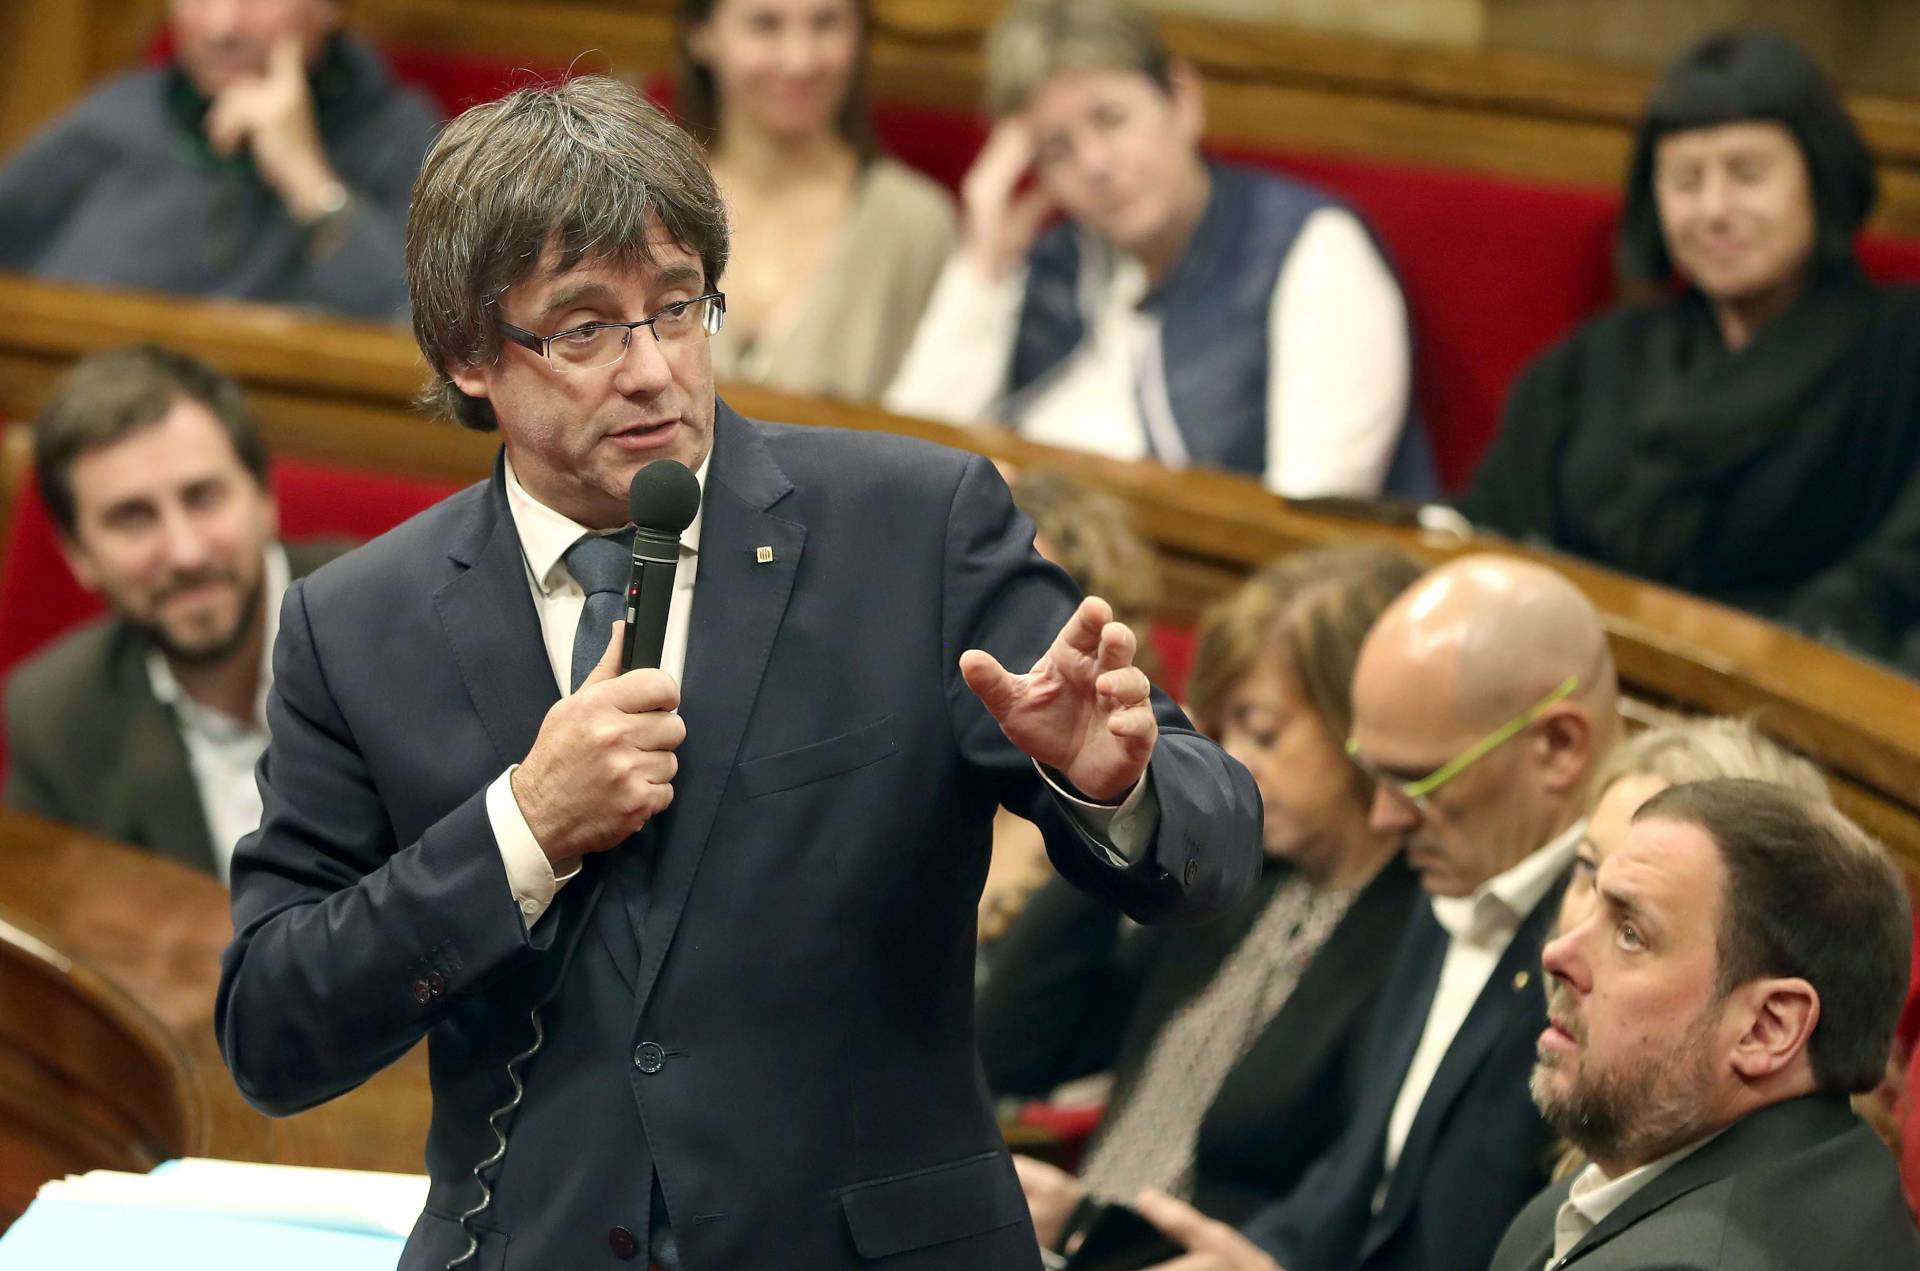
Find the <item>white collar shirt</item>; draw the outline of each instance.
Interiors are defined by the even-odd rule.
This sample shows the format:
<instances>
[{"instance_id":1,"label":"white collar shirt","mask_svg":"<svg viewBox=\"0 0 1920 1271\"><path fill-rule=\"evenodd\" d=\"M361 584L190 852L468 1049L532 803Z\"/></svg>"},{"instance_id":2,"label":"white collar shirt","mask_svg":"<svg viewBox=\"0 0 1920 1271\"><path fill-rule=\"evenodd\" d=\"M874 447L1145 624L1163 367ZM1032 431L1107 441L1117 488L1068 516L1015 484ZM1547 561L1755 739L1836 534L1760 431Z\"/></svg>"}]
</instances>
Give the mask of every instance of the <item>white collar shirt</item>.
<instances>
[{"instance_id":1,"label":"white collar shirt","mask_svg":"<svg viewBox=\"0 0 1920 1271\"><path fill-rule=\"evenodd\" d=\"M1553 1251L1543 1271L1552 1271L1595 1228L1630 1198L1667 1171L1717 1138L1722 1131L1717 1131L1613 1179L1609 1179L1596 1164L1590 1163L1575 1177L1567 1198L1556 1212Z\"/></svg>"},{"instance_id":2,"label":"white collar shirt","mask_svg":"<svg viewBox=\"0 0 1920 1271\"><path fill-rule=\"evenodd\" d=\"M1384 1203L1390 1181L1414 1121L1434 1077L1458 1033L1527 915L1539 904L1571 862L1585 823L1580 821L1465 897L1431 899L1432 914L1448 934L1449 941L1424 1029L1390 1116L1384 1147L1384 1170L1373 1201L1376 1213Z\"/></svg>"},{"instance_id":3,"label":"white collar shirt","mask_svg":"<svg viewBox=\"0 0 1920 1271\"><path fill-rule=\"evenodd\" d=\"M290 566L283 547L276 542L264 548L261 601L264 625L257 690L251 719L240 720L195 700L179 684L160 649L150 649L145 663L154 698L171 709L188 755L189 765L207 826L214 866L223 883L229 879L233 852L238 840L258 827L263 807L254 770L269 741L265 709L272 682L272 650L278 633L281 604L290 582Z\"/></svg>"},{"instance_id":4,"label":"white collar shirt","mask_svg":"<svg viewBox=\"0 0 1920 1271\"><path fill-rule=\"evenodd\" d=\"M506 498L520 544L527 581L557 689L563 698L571 693L572 641L587 597L565 563L565 553L585 535L597 533L537 500L519 481L510 460L503 460ZM578 861L567 873L558 875L527 824L510 787L515 764L490 783L485 798L487 813L517 905L529 929L544 913L561 887L579 870ZM698 547L704 514L704 490L712 452L695 473L702 492L702 506L682 535L659 666L677 683L683 679L698 563Z\"/></svg>"}]
</instances>

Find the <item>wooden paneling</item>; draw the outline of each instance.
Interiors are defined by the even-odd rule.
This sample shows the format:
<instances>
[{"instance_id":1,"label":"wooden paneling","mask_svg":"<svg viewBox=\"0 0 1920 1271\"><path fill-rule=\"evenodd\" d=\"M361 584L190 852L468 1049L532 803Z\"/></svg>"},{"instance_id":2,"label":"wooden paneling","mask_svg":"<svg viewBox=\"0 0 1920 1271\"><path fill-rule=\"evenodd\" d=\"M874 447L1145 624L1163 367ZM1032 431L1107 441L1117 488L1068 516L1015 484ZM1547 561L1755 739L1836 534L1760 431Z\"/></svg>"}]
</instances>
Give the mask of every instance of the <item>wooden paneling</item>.
<instances>
[{"instance_id":1,"label":"wooden paneling","mask_svg":"<svg viewBox=\"0 0 1920 1271\"><path fill-rule=\"evenodd\" d=\"M1643 701L1682 709L1751 716L1763 730L1816 759L1834 778L1843 802L1892 842L1909 868L1920 874L1920 685L1749 616L1577 561L1486 540L1468 542L1321 507L1289 505L1246 479L1212 472L1169 472L1150 464L1126 464L1040 446L994 430L962 429L886 415L873 409L743 387L723 390L731 404L751 415L804 423L902 432L1024 464L1062 468L1120 495L1169 565L1177 616L1184 616L1267 559L1306 546L1359 539L1391 540L1431 560L1487 548L1545 558L1582 588L1604 615L1625 687ZM30 417L57 376L83 353L164 332L171 343L219 364L245 383L273 448L282 453L425 477L467 481L485 475L494 450L493 438L418 416L410 404L424 374L413 344L394 330L247 306L80 290L31 281L0 279L0 416Z\"/></svg>"},{"instance_id":2,"label":"wooden paneling","mask_svg":"<svg viewBox=\"0 0 1920 1271\"><path fill-rule=\"evenodd\" d=\"M216 880L160 858L18 813L0 810L0 1159L0 1210L24 1204L19 1190L76 1167L148 1168L166 1157L193 1154L247 1160L420 1172L429 1101L424 1050L416 1050L356 1091L313 1111L273 1120L247 1107L219 1059L212 1024L220 955L231 935L225 888Z\"/></svg>"}]
</instances>

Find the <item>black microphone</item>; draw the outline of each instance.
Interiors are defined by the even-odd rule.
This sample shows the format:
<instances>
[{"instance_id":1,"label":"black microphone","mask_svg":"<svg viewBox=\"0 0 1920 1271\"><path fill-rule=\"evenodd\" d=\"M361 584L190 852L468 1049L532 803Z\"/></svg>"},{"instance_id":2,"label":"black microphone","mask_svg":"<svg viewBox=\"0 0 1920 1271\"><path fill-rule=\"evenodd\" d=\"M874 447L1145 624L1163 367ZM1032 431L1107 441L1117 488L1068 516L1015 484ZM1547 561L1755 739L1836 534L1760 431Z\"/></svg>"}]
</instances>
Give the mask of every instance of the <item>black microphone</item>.
<instances>
[{"instance_id":1,"label":"black microphone","mask_svg":"<svg viewBox=\"0 0 1920 1271\"><path fill-rule=\"evenodd\" d=\"M674 459L660 459L641 467L630 484L629 513L635 529L630 577L627 589L622 664L623 671L659 667L680 548L680 535L692 522L700 507L701 489L691 469Z\"/></svg>"}]
</instances>

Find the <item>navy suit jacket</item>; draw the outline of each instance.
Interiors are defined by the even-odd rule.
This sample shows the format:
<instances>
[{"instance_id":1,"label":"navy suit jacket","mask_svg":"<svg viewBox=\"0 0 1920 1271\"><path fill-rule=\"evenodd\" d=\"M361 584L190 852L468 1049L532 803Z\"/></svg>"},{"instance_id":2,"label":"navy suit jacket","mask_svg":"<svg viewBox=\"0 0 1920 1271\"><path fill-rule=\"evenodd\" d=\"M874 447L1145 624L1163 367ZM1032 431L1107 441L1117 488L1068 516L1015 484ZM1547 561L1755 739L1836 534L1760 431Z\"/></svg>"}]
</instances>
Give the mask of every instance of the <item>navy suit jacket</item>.
<instances>
[{"instance_id":1,"label":"navy suit jacket","mask_svg":"<svg viewBox=\"0 0 1920 1271\"><path fill-rule=\"evenodd\" d=\"M1843 1097L1815 1094L1770 1106L1747 1116L1630 1196L1553 1265L1575 1271L1817 1271L1841 1268L1880 1271L1916 1271L1920 1266L1920 1238L1902 1195L1897 1168L1891 1153ZM1555 1218L1573 1183L1568 1177L1541 1194L1516 1218L1491 1263L1494 1271L1543 1271L1553 1254Z\"/></svg>"},{"instance_id":2,"label":"navy suit jacket","mask_svg":"<svg viewBox=\"0 0 1920 1271\"><path fill-rule=\"evenodd\" d=\"M1150 767L1162 813L1140 861L1122 869L1094 851L958 676L959 652L982 646L1018 670L1038 659L1077 602L1070 582L1031 551L1032 531L985 460L900 438L758 424L721 407L708 481L681 710L687 724L672 806L632 841L589 860L530 934L522 925L484 809L484 787L528 751L556 693L499 472L289 590L277 651L262 829L239 848L232 881L236 936L225 957L216 1018L225 1058L245 1096L269 1112L292 1113L348 1090L428 1036L435 1108L425 1154L432 1189L400 1265L436 1269L466 1246L455 1218L479 1196L470 1171L496 1144L485 1118L511 1095L504 1064L531 1041L527 1009L550 990L545 1032L480 1231L479 1269L618 1266L611 1228L646 1236L651 1171L657 1169L686 1271L885 1266L920 1271L1038 1267L1027 1211L993 1118L975 1053L971 1004L975 919L996 802L1040 823L1057 869L1144 920L1203 919L1231 905L1257 873L1260 811L1250 777L1157 697L1163 731Z\"/></svg>"},{"instance_id":3,"label":"navy suit jacket","mask_svg":"<svg viewBox=\"0 0 1920 1271\"><path fill-rule=\"evenodd\" d=\"M1523 920L1441 1062L1412 1123L1379 1213L1371 1205L1381 1179L1388 1122L1433 1002L1449 938L1425 903L1415 906L1376 1006L1359 1103L1341 1139L1285 1199L1259 1212L1242 1230L1290 1271L1475 1271L1486 1266L1509 1221L1548 1180L1555 1139L1530 1101L1529 1082L1538 1037L1547 1022L1539 955L1559 907L1561 885L1556 884Z\"/></svg>"}]
</instances>

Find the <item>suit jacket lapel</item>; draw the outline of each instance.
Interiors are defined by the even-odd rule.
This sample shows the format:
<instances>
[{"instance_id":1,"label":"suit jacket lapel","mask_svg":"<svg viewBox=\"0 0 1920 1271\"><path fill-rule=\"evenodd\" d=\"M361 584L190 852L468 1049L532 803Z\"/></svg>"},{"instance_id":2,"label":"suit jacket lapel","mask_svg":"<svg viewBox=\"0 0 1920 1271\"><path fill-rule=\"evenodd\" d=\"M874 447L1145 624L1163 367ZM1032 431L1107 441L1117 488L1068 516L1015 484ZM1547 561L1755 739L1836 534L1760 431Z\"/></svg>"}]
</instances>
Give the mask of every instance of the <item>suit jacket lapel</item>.
<instances>
[{"instance_id":1,"label":"suit jacket lapel","mask_svg":"<svg viewBox=\"0 0 1920 1271\"><path fill-rule=\"evenodd\" d=\"M683 683L681 712L686 724L673 803L650 830L658 834L650 886L620 889L636 928L644 933L636 1010L642 1011L672 942L757 698L800 562L806 527L768 510L794 488L751 423L717 400L714 451L706 485L698 566ZM771 560L760 560L762 547L771 548Z\"/></svg>"},{"instance_id":2,"label":"suit jacket lapel","mask_svg":"<svg viewBox=\"0 0 1920 1271\"><path fill-rule=\"evenodd\" d=\"M559 696L530 591L519 538L506 503L502 459L497 459L492 481L449 547L448 556L460 569L435 593L434 602L460 676L502 767L521 761L532 747L542 721Z\"/></svg>"},{"instance_id":3,"label":"suit jacket lapel","mask_svg":"<svg viewBox=\"0 0 1920 1271\"><path fill-rule=\"evenodd\" d=\"M153 696L145 664L145 642L131 639L119 642L114 673L121 700L128 703L118 765L102 795L125 806L132 838L158 853L208 873L215 872L211 835L186 747L173 711Z\"/></svg>"},{"instance_id":4,"label":"suit jacket lapel","mask_svg":"<svg viewBox=\"0 0 1920 1271\"><path fill-rule=\"evenodd\" d=\"M1423 897L1416 898L1396 955L1395 964L1375 1006L1360 1096L1353 1121L1366 1127L1364 1138L1373 1159L1353 1162L1355 1168L1370 1172L1378 1167L1394 1102L1417 1047L1434 994L1448 938Z\"/></svg>"},{"instance_id":5,"label":"suit jacket lapel","mask_svg":"<svg viewBox=\"0 0 1920 1271\"><path fill-rule=\"evenodd\" d=\"M1570 1266L1645 1218L1696 1189L1722 1179L1753 1162L1773 1164L1805 1150L1816 1141L1842 1134L1857 1123L1848 1101L1837 1096L1815 1095L1791 1100L1754 1112L1632 1194L1576 1244L1559 1266Z\"/></svg>"},{"instance_id":6,"label":"suit jacket lapel","mask_svg":"<svg viewBox=\"0 0 1920 1271\"><path fill-rule=\"evenodd\" d=\"M1445 1054L1421 1102L1395 1168L1385 1205L1370 1227L1368 1243L1371 1248L1404 1219L1427 1166L1426 1157L1454 1101L1460 1096L1486 1055L1519 1014L1530 1012L1545 1015L1538 963L1547 923L1559 908L1560 885L1555 884L1522 921Z\"/></svg>"}]
</instances>

